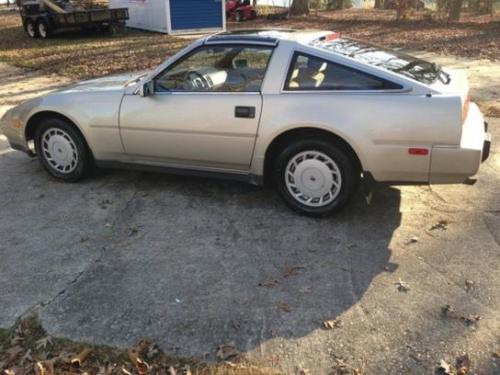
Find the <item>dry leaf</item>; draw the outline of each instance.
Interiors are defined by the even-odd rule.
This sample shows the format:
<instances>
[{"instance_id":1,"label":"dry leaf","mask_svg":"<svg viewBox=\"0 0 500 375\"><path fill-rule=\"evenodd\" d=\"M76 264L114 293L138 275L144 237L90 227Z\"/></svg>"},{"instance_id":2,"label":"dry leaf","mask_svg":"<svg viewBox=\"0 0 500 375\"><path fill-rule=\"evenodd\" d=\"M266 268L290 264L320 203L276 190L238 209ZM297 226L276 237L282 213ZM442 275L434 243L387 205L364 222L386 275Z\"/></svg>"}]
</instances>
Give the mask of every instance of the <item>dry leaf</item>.
<instances>
[{"instance_id":1,"label":"dry leaf","mask_svg":"<svg viewBox=\"0 0 500 375\"><path fill-rule=\"evenodd\" d=\"M438 367L438 371L439 371L444 374L452 374L452 367L447 362L442 359L441 359L439 364Z\"/></svg>"},{"instance_id":2,"label":"dry leaf","mask_svg":"<svg viewBox=\"0 0 500 375\"><path fill-rule=\"evenodd\" d=\"M292 267L286 267L283 274L283 277L288 277L295 276L297 275L299 270L304 269L304 267L298 266L294 266Z\"/></svg>"},{"instance_id":3,"label":"dry leaf","mask_svg":"<svg viewBox=\"0 0 500 375\"><path fill-rule=\"evenodd\" d=\"M51 337L49 336L45 336L44 338L40 339L35 342L35 346L38 350L45 349L49 346L53 346L53 342Z\"/></svg>"},{"instance_id":4,"label":"dry leaf","mask_svg":"<svg viewBox=\"0 0 500 375\"><path fill-rule=\"evenodd\" d=\"M286 303L285 302L281 302L279 303L278 303L277 307L283 311L288 313L288 312L292 311L291 310L290 306Z\"/></svg>"},{"instance_id":5,"label":"dry leaf","mask_svg":"<svg viewBox=\"0 0 500 375\"><path fill-rule=\"evenodd\" d=\"M341 327L342 325L342 323L340 319L334 318L336 319L331 319L323 321L322 323L325 329L332 329Z\"/></svg>"},{"instance_id":6,"label":"dry leaf","mask_svg":"<svg viewBox=\"0 0 500 375\"><path fill-rule=\"evenodd\" d=\"M398 291L407 293L410 289L409 285L405 282L400 279L399 280L395 285L397 286Z\"/></svg>"},{"instance_id":7,"label":"dry leaf","mask_svg":"<svg viewBox=\"0 0 500 375\"><path fill-rule=\"evenodd\" d=\"M277 280L273 280L271 281L260 283L257 285L260 287L267 287L269 288L277 286L279 283L279 281Z\"/></svg>"},{"instance_id":8,"label":"dry leaf","mask_svg":"<svg viewBox=\"0 0 500 375\"><path fill-rule=\"evenodd\" d=\"M457 375L465 375L469 373L471 364L469 356L465 354L456 359L456 361Z\"/></svg>"},{"instance_id":9,"label":"dry leaf","mask_svg":"<svg viewBox=\"0 0 500 375\"><path fill-rule=\"evenodd\" d=\"M217 350L216 355L219 360L228 361L230 361L238 358L240 354L233 343L222 345L217 348Z\"/></svg>"},{"instance_id":10,"label":"dry leaf","mask_svg":"<svg viewBox=\"0 0 500 375\"><path fill-rule=\"evenodd\" d=\"M54 364L55 360L48 360L44 361L40 361L36 363L34 367L36 375L54 375Z\"/></svg>"},{"instance_id":11,"label":"dry leaf","mask_svg":"<svg viewBox=\"0 0 500 375\"><path fill-rule=\"evenodd\" d=\"M496 351L492 353L492 356L496 358L500 358L500 349L496 350Z\"/></svg>"},{"instance_id":12,"label":"dry leaf","mask_svg":"<svg viewBox=\"0 0 500 375\"><path fill-rule=\"evenodd\" d=\"M82 364L87 358L92 351L92 348L89 347L84 349L81 352L70 360L71 365L77 367L81 367Z\"/></svg>"},{"instance_id":13,"label":"dry leaf","mask_svg":"<svg viewBox=\"0 0 500 375\"><path fill-rule=\"evenodd\" d=\"M438 229L443 230L447 230L448 224L449 226L449 221L447 220L439 220L438 223L434 224L430 229L430 230L434 230Z\"/></svg>"},{"instance_id":14,"label":"dry leaf","mask_svg":"<svg viewBox=\"0 0 500 375\"><path fill-rule=\"evenodd\" d=\"M475 289L474 282L471 280L467 280L465 281L466 291L471 291Z\"/></svg>"}]
</instances>

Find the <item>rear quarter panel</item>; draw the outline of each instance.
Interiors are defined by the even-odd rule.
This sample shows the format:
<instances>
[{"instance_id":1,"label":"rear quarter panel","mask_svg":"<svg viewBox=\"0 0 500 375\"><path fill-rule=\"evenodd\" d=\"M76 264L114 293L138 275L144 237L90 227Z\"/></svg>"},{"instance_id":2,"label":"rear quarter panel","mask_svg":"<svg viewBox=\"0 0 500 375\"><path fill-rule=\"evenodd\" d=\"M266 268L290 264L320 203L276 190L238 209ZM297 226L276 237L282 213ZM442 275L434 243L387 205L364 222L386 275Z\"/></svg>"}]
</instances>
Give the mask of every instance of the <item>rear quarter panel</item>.
<instances>
[{"instance_id":1,"label":"rear quarter panel","mask_svg":"<svg viewBox=\"0 0 500 375\"><path fill-rule=\"evenodd\" d=\"M408 93L392 93L304 92L296 93L263 94L263 108L253 167L254 173L261 174L266 150L275 137L287 130L303 127L314 127L330 131L346 140L356 152L363 166L363 170L371 172L376 180L385 181L428 182L432 144L459 144L461 135L460 122L460 98L455 96L440 96L430 97ZM422 156L409 155L408 147L424 147L429 149L428 155Z\"/></svg>"}]
</instances>

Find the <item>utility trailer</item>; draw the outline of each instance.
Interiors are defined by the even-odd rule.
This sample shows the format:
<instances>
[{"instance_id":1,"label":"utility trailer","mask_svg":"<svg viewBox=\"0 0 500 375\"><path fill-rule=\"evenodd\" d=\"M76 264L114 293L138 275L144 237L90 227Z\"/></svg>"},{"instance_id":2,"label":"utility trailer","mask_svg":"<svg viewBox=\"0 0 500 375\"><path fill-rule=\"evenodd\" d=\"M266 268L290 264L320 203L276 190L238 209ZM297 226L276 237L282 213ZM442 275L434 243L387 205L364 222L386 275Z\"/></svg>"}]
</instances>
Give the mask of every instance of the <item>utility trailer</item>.
<instances>
[{"instance_id":1,"label":"utility trailer","mask_svg":"<svg viewBox=\"0 0 500 375\"><path fill-rule=\"evenodd\" d=\"M124 27L125 21L129 19L128 8L117 8L111 9L106 7L90 9L86 9L80 6L75 7L72 2L65 0L19 0L19 7L24 28L29 37L34 38L49 38L55 31L75 29L90 30L92 29L116 31L118 27Z\"/></svg>"}]
</instances>

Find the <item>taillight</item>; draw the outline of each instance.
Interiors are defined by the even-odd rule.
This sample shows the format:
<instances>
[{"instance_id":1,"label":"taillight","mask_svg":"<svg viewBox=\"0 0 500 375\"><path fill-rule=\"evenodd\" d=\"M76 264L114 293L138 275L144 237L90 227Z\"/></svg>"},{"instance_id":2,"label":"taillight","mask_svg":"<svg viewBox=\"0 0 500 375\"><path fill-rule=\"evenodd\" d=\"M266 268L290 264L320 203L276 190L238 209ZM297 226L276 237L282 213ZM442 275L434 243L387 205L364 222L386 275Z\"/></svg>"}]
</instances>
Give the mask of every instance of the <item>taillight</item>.
<instances>
[{"instance_id":1,"label":"taillight","mask_svg":"<svg viewBox=\"0 0 500 375\"><path fill-rule=\"evenodd\" d=\"M469 92L466 97L465 101L463 105L462 112L462 124L464 124L468 114L471 98Z\"/></svg>"}]
</instances>

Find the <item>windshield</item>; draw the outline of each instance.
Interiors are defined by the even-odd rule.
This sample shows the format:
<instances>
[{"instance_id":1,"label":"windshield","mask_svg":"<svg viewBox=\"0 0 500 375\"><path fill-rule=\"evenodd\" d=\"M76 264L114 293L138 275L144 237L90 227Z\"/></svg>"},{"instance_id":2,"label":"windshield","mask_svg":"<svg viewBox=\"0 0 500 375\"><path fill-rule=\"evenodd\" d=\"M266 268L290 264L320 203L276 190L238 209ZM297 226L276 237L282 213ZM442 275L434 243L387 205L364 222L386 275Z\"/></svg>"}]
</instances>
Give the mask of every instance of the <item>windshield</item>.
<instances>
[{"instance_id":1,"label":"windshield","mask_svg":"<svg viewBox=\"0 0 500 375\"><path fill-rule=\"evenodd\" d=\"M425 84L431 84L439 80L447 85L450 81L449 75L441 69L439 65L396 51L368 43L348 38L336 38L332 39L327 36L314 40L311 44L312 46L341 54L367 64L377 66L393 72L413 79Z\"/></svg>"}]
</instances>

